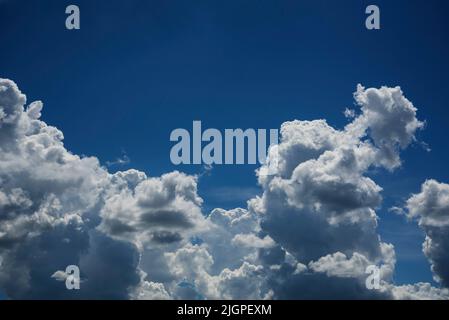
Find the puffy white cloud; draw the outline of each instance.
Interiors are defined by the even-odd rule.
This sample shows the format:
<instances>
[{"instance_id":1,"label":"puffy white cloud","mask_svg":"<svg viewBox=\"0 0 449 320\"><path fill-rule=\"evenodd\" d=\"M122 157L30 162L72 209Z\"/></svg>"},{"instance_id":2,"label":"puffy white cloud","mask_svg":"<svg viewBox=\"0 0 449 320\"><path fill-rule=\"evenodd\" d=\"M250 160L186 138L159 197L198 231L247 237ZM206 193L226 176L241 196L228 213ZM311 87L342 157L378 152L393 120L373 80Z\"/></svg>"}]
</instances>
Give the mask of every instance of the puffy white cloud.
<instances>
[{"instance_id":1,"label":"puffy white cloud","mask_svg":"<svg viewBox=\"0 0 449 320\"><path fill-rule=\"evenodd\" d=\"M266 275L263 269L263 266L257 265L253 265L245 261L240 268L234 270L224 269L218 276L213 278L210 282L215 286L217 292L220 292L216 297L220 299L269 299L273 297L273 293L272 290L268 289L266 285Z\"/></svg>"},{"instance_id":2,"label":"puffy white cloud","mask_svg":"<svg viewBox=\"0 0 449 320\"><path fill-rule=\"evenodd\" d=\"M337 253L323 257L321 257L318 261L309 263L309 268L315 272L320 272L325 273L329 276L344 277L362 277L365 273L366 267L372 263L362 255L356 252L352 256L349 260L343 253L337 252Z\"/></svg>"},{"instance_id":3,"label":"puffy white cloud","mask_svg":"<svg viewBox=\"0 0 449 320\"><path fill-rule=\"evenodd\" d=\"M424 125L416 117L416 108L404 97L400 88L366 89L359 85L354 96L361 112L351 112L352 121L341 131L328 125L325 120L285 122L281 128L281 137L276 160L279 164L278 174L270 176L258 175L264 194L249 201L249 210L261 216L261 232L269 236L300 263L308 265L308 270L282 268L285 285L276 289L275 294L288 299L288 291L295 297L308 297L304 294L295 294L295 283L303 285L314 280L317 284L327 280L328 293L323 293L323 297L337 297L345 291L367 297L377 295L367 291L361 283L360 278L365 271L363 267L371 264L381 265L383 276L386 280L391 279L395 262L393 246L382 242L377 232L377 219L376 210L382 202L381 189L367 174L371 167L384 167L391 171L400 165L399 151L414 141L416 131ZM346 281L353 289L341 284L343 274L355 281ZM341 290L332 286L334 282L341 285ZM311 290L309 297L316 297Z\"/></svg>"},{"instance_id":4,"label":"puffy white cloud","mask_svg":"<svg viewBox=\"0 0 449 320\"><path fill-rule=\"evenodd\" d=\"M373 259L381 253L380 241L376 231L377 221L375 210L381 203L380 187L363 174L369 167L373 147L361 142L350 147L346 144L336 143L332 150L322 150L313 157L297 164L289 176L282 177L283 172L278 176L269 177L264 183L264 192L262 196L251 200L250 208L262 217L262 230L268 233L271 237L300 261L306 263L331 253L338 252L351 255L355 251ZM301 140L288 141L284 137L279 147L282 150L284 142L290 146L297 142L302 145ZM344 134L336 131L334 139L337 140ZM303 126L298 126L298 130L302 130ZM291 158L298 158L290 154ZM344 137L344 141L350 141Z\"/></svg>"},{"instance_id":5,"label":"puffy white cloud","mask_svg":"<svg viewBox=\"0 0 449 320\"><path fill-rule=\"evenodd\" d=\"M325 273L328 277L351 278L357 278L361 280L361 282L365 282L367 276L366 271L368 266L374 265L372 261L369 260L364 256L356 252L354 252L350 258L341 252L337 252L320 258L319 260L310 262L309 265L310 270L319 273ZM382 248L384 260L380 261L377 261L377 266L380 267L380 279L385 282L391 281L396 261L395 257L394 246L382 243Z\"/></svg>"},{"instance_id":6,"label":"puffy white cloud","mask_svg":"<svg viewBox=\"0 0 449 320\"><path fill-rule=\"evenodd\" d=\"M366 174L370 167L381 166L391 170L400 165L399 151L414 141L415 132L424 125L416 117L416 110L398 88L365 89L359 86L354 97L362 109L350 113L351 123L341 130L333 128L323 120L285 122L281 128L281 141L275 153L272 148L266 170L272 161L279 164L277 174L270 176L258 175L263 194L249 200L247 209L215 209L206 216L202 211L203 200L197 194L198 178L176 171L152 178L137 170L109 173L95 157L80 157L69 152L64 146L62 132L40 120L42 105L40 101L26 105L26 98L12 81L1 79L0 85L0 289L11 298L167 299L172 298L240 299L301 298L397 298L446 297L446 292L424 284L396 287L390 283L394 271L395 257L393 246L382 242L377 232L377 217L375 211L382 201L381 188ZM441 276L439 245L446 234L432 229L428 234L426 254L432 257L435 272ZM381 267L384 290L376 292L366 290L364 268L372 263ZM65 267L72 264L80 266L83 282L79 291L68 291L60 280L65 279ZM420 205L435 212L409 214L424 221L437 221L440 229L444 215L424 199L417 199ZM444 207L445 200L441 196L437 203Z\"/></svg>"},{"instance_id":7,"label":"puffy white cloud","mask_svg":"<svg viewBox=\"0 0 449 320\"><path fill-rule=\"evenodd\" d=\"M156 283L152 282L144 281L134 292L132 296L133 299L140 300L168 300L171 298L170 296L165 289L164 285L161 283Z\"/></svg>"},{"instance_id":8,"label":"puffy white cloud","mask_svg":"<svg viewBox=\"0 0 449 320\"><path fill-rule=\"evenodd\" d=\"M391 288L394 298L398 300L449 300L449 291L446 289L441 289L433 287L428 283L418 283L411 285L406 285L393 287Z\"/></svg>"},{"instance_id":9,"label":"puffy white cloud","mask_svg":"<svg viewBox=\"0 0 449 320\"><path fill-rule=\"evenodd\" d=\"M406 202L407 214L409 218L418 218L420 226L437 227L449 227L449 184L440 183L434 180L428 180L423 183L420 193L412 195Z\"/></svg>"},{"instance_id":10,"label":"puffy white cloud","mask_svg":"<svg viewBox=\"0 0 449 320\"><path fill-rule=\"evenodd\" d=\"M97 159L89 157L82 158L72 154L65 149L62 142L63 136L61 132L39 120L42 107L42 102L33 102L25 109L26 98L12 81L0 79L0 108L2 115L0 122L0 251L4 261L0 274L0 285L10 298L25 297L52 296L54 287L47 285L51 274L78 260L83 251L87 249L89 217L95 210L99 202L101 192L108 179L108 173L101 168Z\"/></svg>"},{"instance_id":11,"label":"puffy white cloud","mask_svg":"<svg viewBox=\"0 0 449 320\"><path fill-rule=\"evenodd\" d=\"M373 88L366 89L359 84L354 95L356 101L361 108L362 114L355 119L346 129L350 133L361 137L368 135L378 149L377 161L381 165L391 169L398 167L401 163L399 153L400 149L406 148L415 138L415 132L423 127L424 123L420 121L416 118L416 109L413 105L403 94L400 87L391 88L383 87L379 89Z\"/></svg>"},{"instance_id":12,"label":"puffy white cloud","mask_svg":"<svg viewBox=\"0 0 449 320\"><path fill-rule=\"evenodd\" d=\"M1 186L0 203L2 210L0 230L1 254L5 258L0 275L0 285L10 298L54 297L59 298L167 298L182 297L189 292L178 284L188 278L202 290L205 297L224 297L225 283L235 286L238 279L255 275L242 262L247 255L254 257L258 247L271 244L268 237L259 238L253 234L258 228L258 221L254 215L242 209L228 211L216 209L206 219L201 212L202 199L197 196L197 178L176 171L159 177L147 177L144 173L134 170L110 174L101 166L96 158L83 158L72 154L63 147L63 133L39 120L42 103L34 103L24 110L25 98L11 81L3 81L10 94L8 102L18 110L12 118L9 113L12 108L3 108L3 119L8 119L8 133L16 138L2 139L0 171ZM77 294L68 291L58 283L47 283L50 277L62 279L60 270L70 264L79 265L85 281ZM150 281L156 272L150 270L142 276L141 259L153 255L166 269L166 274L159 272L165 283ZM217 258L215 263L204 246L189 245L189 236L200 235ZM40 256L26 256L30 252L47 252ZM244 235L254 242L243 245ZM7 136L2 123L1 138ZM226 278L219 278L224 269ZM168 295L167 287L173 295ZM18 102L14 102L14 93ZM207 283L216 283L212 287ZM230 245L235 237L234 245Z\"/></svg>"},{"instance_id":13,"label":"puffy white cloud","mask_svg":"<svg viewBox=\"0 0 449 320\"><path fill-rule=\"evenodd\" d=\"M252 266L252 270L258 270L258 297L289 298L392 298L390 282L394 271L395 255L393 246L382 242L377 232L377 216L374 210L382 204L381 188L366 174L371 166L383 166L391 170L400 164L399 151L413 141L416 130L422 127L422 123L416 119L416 110L398 88L364 89L359 85L355 100L361 105L361 113L343 130L334 129L323 120L285 122L281 128L281 139L276 156L279 166L278 174L270 176L259 175L259 181L263 189L263 195L250 200L248 210L214 210L209 217L212 227L200 237L205 241L198 251L208 257L195 274L182 272L185 278L193 279L192 286L196 292L208 297L229 297L225 283L219 280L226 274L241 274L242 265ZM384 290L377 292L368 290L365 286L365 270L368 265L380 265ZM382 127L382 121L396 124L395 133L388 132L390 126ZM316 291L300 291L304 287L317 286ZM240 266L231 261L244 261ZM257 278L247 277L247 282ZM238 244L240 250L232 248Z\"/></svg>"},{"instance_id":14,"label":"puffy white cloud","mask_svg":"<svg viewBox=\"0 0 449 320\"><path fill-rule=\"evenodd\" d=\"M254 213L242 208L231 209L233 210L214 209L207 218L210 228L205 232L198 235L204 242L204 244L213 255L214 261L212 268L214 274L218 273L225 268L235 269L239 267L243 261L252 261L257 258L257 254L258 246L254 244L269 244L269 238L259 237L260 226L259 225L259 217ZM251 243L244 240L251 240Z\"/></svg>"},{"instance_id":15,"label":"puffy white cloud","mask_svg":"<svg viewBox=\"0 0 449 320\"><path fill-rule=\"evenodd\" d=\"M440 183L434 180L427 180L422 184L420 193L412 195L406 202L406 213L409 218L418 220L420 226L427 235L423 244L423 252L430 261L435 280L441 283L444 287L449 288L449 193L449 185L444 183Z\"/></svg>"},{"instance_id":16,"label":"puffy white cloud","mask_svg":"<svg viewBox=\"0 0 449 320\"><path fill-rule=\"evenodd\" d=\"M147 293L151 286L142 281L140 268L141 246L147 243L161 243L182 240L188 229L199 228L203 218L200 210L201 200L196 193L196 178L178 172L174 172L158 178L148 177L143 173L135 170L110 174L95 157L79 157L64 148L62 132L40 120L42 102L33 102L26 108L26 98L12 81L0 79L0 252L3 262L0 271L0 288L9 298L128 298L135 287L144 288ZM78 292L66 290L65 285L50 278L62 275L54 270L65 270L66 265L78 265L85 281Z\"/></svg>"},{"instance_id":17,"label":"puffy white cloud","mask_svg":"<svg viewBox=\"0 0 449 320\"><path fill-rule=\"evenodd\" d=\"M262 248L270 248L276 244L268 236L260 237L256 234L259 229L257 216L244 209L238 208L230 210L215 209L204 219L207 226L196 233L197 244L188 243L171 246L167 246L162 249L153 248L144 250L142 257L142 267L148 274L148 278L163 282L173 298L187 298L228 299L235 298L248 299L265 298L270 292L266 286L264 267L259 264L258 251Z\"/></svg>"},{"instance_id":18,"label":"puffy white cloud","mask_svg":"<svg viewBox=\"0 0 449 320\"><path fill-rule=\"evenodd\" d=\"M164 175L159 178L147 178L142 176L140 181L136 181L135 172L130 172L130 177L125 173L121 172L113 177L121 187L107 198L101 212L102 221L98 229L108 234L131 241L142 247L147 242L154 244L162 244L180 241L185 237L188 232L199 228L206 223L200 209L202 199L197 196L197 183L196 178L179 172L174 172ZM130 186L128 182L130 178L132 182Z\"/></svg>"},{"instance_id":19,"label":"puffy white cloud","mask_svg":"<svg viewBox=\"0 0 449 320\"><path fill-rule=\"evenodd\" d=\"M209 299L267 299L272 296L272 292L266 285L266 274L263 266L254 264L244 261L237 269L223 268L217 275L211 270L215 261L205 245L189 245L171 253L166 253L168 260L168 265L172 266L171 271L176 277L176 279L182 279L186 283L190 283L193 290L186 294L184 288L178 284L171 287L174 296L178 298L191 298L197 296L203 297Z\"/></svg>"},{"instance_id":20,"label":"puffy white cloud","mask_svg":"<svg viewBox=\"0 0 449 320\"><path fill-rule=\"evenodd\" d=\"M232 244L236 246L248 247L261 248L270 248L275 246L276 245L274 241L268 236L266 236L263 238L258 237L254 234L237 234L232 240Z\"/></svg>"}]
</instances>

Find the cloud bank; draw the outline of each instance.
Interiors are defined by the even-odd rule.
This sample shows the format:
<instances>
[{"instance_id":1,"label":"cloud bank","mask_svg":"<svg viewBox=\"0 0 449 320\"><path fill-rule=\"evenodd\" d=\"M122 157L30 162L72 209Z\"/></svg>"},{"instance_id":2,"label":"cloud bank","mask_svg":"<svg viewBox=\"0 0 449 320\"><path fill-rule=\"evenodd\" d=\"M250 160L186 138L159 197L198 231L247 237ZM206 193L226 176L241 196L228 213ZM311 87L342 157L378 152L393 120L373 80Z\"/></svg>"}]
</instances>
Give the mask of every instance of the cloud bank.
<instances>
[{"instance_id":1,"label":"cloud bank","mask_svg":"<svg viewBox=\"0 0 449 320\"><path fill-rule=\"evenodd\" d=\"M449 186L429 179L420 193L411 197L405 205L409 218L416 218L427 235L424 250L441 289L425 283L396 286L392 282L396 258L393 245L383 242L377 231L377 209L382 202L382 188L367 175L368 169L377 167L392 171L401 165L400 152L415 141L415 133L424 126L416 115L416 109L399 88L367 89L359 85L353 97L361 109L348 112L352 121L342 130L331 127L325 120L284 122L281 128L281 143L269 159L279 164L278 174L271 176L261 174L271 163L256 172L263 193L248 201L247 208L203 210L203 200L198 195L198 177L176 171L154 178L136 170L111 173L94 157L83 157L73 154L64 147L62 132L40 120L43 104L39 101L27 104L25 96L11 80L0 79L0 290L10 299L183 299L438 299L448 298L448 264ZM64 287L65 267L76 264L81 269L81 289L69 291ZM367 265L379 265L381 272L381 290L368 290L365 285Z\"/></svg>"}]
</instances>

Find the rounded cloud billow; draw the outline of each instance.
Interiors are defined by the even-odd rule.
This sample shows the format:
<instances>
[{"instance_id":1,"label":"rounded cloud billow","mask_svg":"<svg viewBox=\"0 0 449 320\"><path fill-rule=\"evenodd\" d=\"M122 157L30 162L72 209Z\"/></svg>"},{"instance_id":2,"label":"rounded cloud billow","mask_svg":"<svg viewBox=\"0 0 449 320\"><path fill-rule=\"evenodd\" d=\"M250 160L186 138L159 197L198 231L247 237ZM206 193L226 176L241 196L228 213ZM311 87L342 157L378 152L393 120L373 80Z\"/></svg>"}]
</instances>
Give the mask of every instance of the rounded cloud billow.
<instances>
[{"instance_id":1,"label":"rounded cloud billow","mask_svg":"<svg viewBox=\"0 0 449 320\"><path fill-rule=\"evenodd\" d=\"M205 213L203 201L198 194L198 177L175 171L155 178L135 170L111 173L94 157L84 157L73 154L64 147L62 132L40 120L42 103L37 101L26 106L26 97L11 80L0 79L0 291L12 299L34 298L59 299L83 298L96 299L288 299L302 298L395 299L447 299L449 283L447 274L449 237L448 224L449 206L448 185L431 180L424 182L421 193L411 196L402 209L411 218L416 218L427 235L424 252L441 287L437 288L425 283L396 286L393 281L396 259L394 246L383 241L377 232L378 220L376 211L382 202L382 188L366 173L373 167L394 170L401 165L400 152L415 141L415 133L424 126L416 115L417 110L398 88L357 88L354 99L361 108L350 113L351 122L341 130L331 127L325 120L284 122L277 151L267 159L278 162L278 172L274 175L257 174L262 193L248 202L248 207L226 210L218 208ZM81 272L81 290L69 291L60 280L67 265L78 265ZM381 289L369 290L365 285L365 268L370 265L380 266Z\"/></svg>"}]
</instances>

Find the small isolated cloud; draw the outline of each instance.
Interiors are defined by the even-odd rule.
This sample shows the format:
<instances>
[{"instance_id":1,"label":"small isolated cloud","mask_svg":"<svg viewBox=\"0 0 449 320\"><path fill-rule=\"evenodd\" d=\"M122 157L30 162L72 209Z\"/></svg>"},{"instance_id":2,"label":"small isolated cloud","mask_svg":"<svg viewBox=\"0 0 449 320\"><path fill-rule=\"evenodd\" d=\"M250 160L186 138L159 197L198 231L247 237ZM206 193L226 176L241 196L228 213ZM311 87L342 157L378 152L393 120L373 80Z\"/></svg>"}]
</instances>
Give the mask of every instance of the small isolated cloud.
<instances>
[{"instance_id":1,"label":"small isolated cloud","mask_svg":"<svg viewBox=\"0 0 449 320\"><path fill-rule=\"evenodd\" d=\"M59 270L57 271L51 275L51 278L55 279L57 281L66 281L66 280L68 276L64 271Z\"/></svg>"},{"instance_id":2,"label":"small isolated cloud","mask_svg":"<svg viewBox=\"0 0 449 320\"><path fill-rule=\"evenodd\" d=\"M126 153L122 153L124 154L120 157L119 157L113 161L106 161L106 165L109 167L118 166L123 166L128 164L132 161Z\"/></svg>"},{"instance_id":3,"label":"small isolated cloud","mask_svg":"<svg viewBox=\"0 0 449 320\"><path fill-rule=\"evenodd\" d=\"M346 118L351 119L355 117L356 115L355 111L356 110L347 108L344 110L344 114Z\"/></svg>"}]
</instances>

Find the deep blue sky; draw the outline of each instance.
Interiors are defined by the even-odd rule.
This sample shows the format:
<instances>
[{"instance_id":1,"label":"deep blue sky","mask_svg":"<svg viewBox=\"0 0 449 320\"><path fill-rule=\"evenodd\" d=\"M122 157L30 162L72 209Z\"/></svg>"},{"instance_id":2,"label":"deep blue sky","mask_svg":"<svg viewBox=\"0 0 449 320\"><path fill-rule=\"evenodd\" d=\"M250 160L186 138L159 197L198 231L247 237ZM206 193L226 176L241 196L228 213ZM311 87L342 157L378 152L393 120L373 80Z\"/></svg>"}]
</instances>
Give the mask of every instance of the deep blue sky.
<instances>
[{"instance_id":1,"label":"deep blue sky","mask_svg":"<svg viewBox=\"0 0 449 320\"><path fill-rule=\"evenodd\" d=\"M353 0L265 1L247 0L144 1L88 0L84 1L40 0L0 0L0 76L15 80L31 102L38 99L45 101L43 119L64 131L66 147L75 153L96 156L103 162L112 161L126 152L132 161L126 166L111 169L137 168L155 176L176 169L192 173L202 172L199 166L174 167L169 161L169 133L177 127L190 128L193 120L202 120L204 127L225 128L277 128L282 122L295 119L308 120L324 118L332 125L342 129L346 121L341 111L353 105L352 95L358 82L366 86L400 85L408 98L419 108L418 118L427 120L427 127L418 138L429 144L433 151L427 152L417 144L403 154L404 166L395 173L376 172L371 175L384 189L384 206L379 212L381 237L395 245L398 261L395 280L399 283L431 281L429 266L421 251L423 236L415 224L388 212L389 206L402 204L411 192L418 192L422 182L429 177L448 183L447 122L449 118L447 99L449 84L449 36L448 1L412 1L408 0L368 1ZM205 198L206 208L245 206L245 200L257 192L253 166L215 167L210 175L200 178L200 194ZM369 31L364 28L365 7L376 3L381 9L381 31ZM65 30L65 6L76 3L81 8L81 31Z\"/></svg>"}]
</instances>

